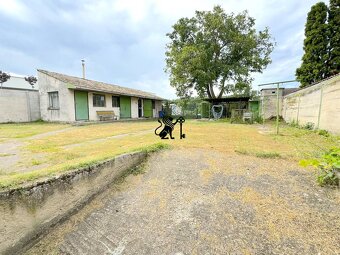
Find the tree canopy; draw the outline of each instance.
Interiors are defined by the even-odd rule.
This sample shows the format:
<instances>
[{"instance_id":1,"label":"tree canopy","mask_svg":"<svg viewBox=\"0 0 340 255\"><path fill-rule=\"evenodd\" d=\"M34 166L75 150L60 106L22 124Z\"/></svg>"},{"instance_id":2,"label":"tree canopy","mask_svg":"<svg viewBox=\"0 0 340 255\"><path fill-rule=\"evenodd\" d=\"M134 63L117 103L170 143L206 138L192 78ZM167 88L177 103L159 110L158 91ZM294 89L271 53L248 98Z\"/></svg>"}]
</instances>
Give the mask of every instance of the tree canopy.
<instances>
[{"instance_id":1,"label":"tree canopy","mask_svg":"<svg viewBox=\"0 0 340 255\"><path fill-rule=\"evenodd\" d=\"M251 74L255 72L261 72L271 62L270 55L273 49L274 44L267 27L262 31L257 32L254 27L255 23L255 19L251 18L246 11L236 15L232 13L228 14L219 6L215 6L212 11L196 11L195 17L189 18L181 18L173 26L173 31L167 34L171 41L167 46L166 57L166 70L170 75L170 84L177 90L177 95L181 97L190 96L194 89L200 97L219 98L223 95L232 92L242 93L244 91L250 91ZM214 93L217 88L218 92Z\"/></svg>"},{"instance_id":2,"label":"tree canopy","mask_svg":"<svg viewBox=\"0 0 340 255\"><path fill-rule=\"evenodd\" d=\"M10 74L8 74L4 72L0 71L0 80L1 88L3 83L8 81L10 78L11 77Z\"/></svg>"},{"instance_id":3,"label":"tree canopy","mask_svg":"<svg viewBox=\"0 0 340 255\"><path fill-rule=\"evenodd\" d=\"M328 58L328 54L327 49L328 45L327 30L327 7L325 3L319 2L313 6L308 14L305 29L304 50L305 52L302 58L302 64L296 71L297 80L301 82L301 88L309 84L313 83L326 77L327 73L327 67L326 63Z\"/></svg>"},{"instance_id":4,"label":"tree canopy","mask_svg":"<svg viewBox=\"0 0 340 255\"><path fill-rule=\"evenodd\" d=\"M329 11L328 10L329 17L328 15L329 47L328 71L329 75L332 75L337 74L340 70L340 0L330 0Z\"/></svg>"},{"instance_id":5,"label":"tree canopy","mask_svg":"<svg viewBox=\"0 0 340 255\"><path fill-rule=\"evenodd\" d=\"M340 0L330 0L330 4L329 9L324 2L320 2L312 6L310 12L308 13L307 20L305 27L304 52L301 66L296 71L296 79L301 82L301 87L304 87L308 85L319 81L332 75L339 73L340 67Z\"/></svg>"}]
</instances>

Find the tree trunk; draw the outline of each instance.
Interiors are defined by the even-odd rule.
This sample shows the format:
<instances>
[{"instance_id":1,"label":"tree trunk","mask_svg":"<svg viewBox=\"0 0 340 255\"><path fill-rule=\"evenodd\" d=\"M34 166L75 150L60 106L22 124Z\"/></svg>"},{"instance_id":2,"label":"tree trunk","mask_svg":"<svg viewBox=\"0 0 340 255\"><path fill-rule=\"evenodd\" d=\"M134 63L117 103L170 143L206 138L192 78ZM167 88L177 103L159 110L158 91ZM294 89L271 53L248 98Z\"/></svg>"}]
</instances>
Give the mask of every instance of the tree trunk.
<instances>
[{"instance_id":1,"label":"tree trunk","mask_svg":"<svg viewBox=\"0 0 340 255\"><path fill-rule=\"evenodd\" d=\"M213 88L213 85L211 84L209 84L209 88L208 89L210 93L211 97L212 98L216 98Z\"/></svg>"}]
</instances>

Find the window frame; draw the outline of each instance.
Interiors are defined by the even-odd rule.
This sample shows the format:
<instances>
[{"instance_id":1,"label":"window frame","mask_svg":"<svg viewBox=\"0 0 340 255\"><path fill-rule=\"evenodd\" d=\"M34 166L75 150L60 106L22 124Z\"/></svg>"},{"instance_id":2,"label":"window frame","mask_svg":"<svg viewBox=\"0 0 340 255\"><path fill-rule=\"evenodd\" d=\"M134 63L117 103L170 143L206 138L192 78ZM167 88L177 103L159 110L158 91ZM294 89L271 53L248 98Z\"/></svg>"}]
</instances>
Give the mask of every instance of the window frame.
<instances>
[{"instance_id":1,"label":"window frame","mask_svg":"<svg viewBox=\"0 0 340 255\"><path fill-rule=\"evenodd\" d=\"M59 92L57 91L51 91L46 93L48 93L48 101L49 99L48 108L50 110L59 110L60 108L59 96ZM54 101L52 97L54 95L56 95L56 101ZM57 103L55 106L54 103L57 102Z\"/></svg>"},{"instance_id":2,"label":"window frame","mask_svg":"<svg viewBox=\"0 0 340 255\"><path fill-rule=\"evenodd\" d=\"M155 102L156 104L155 100L152 100L152 109L155 110L156 109L156 105Z\"/></svg>"},{"instance_id":3,"label":"window frame","mask_svg":"<svg viewBox=\"0 0 340 255\"><path fill-rule=\"evenodd\" d=\"M95 93L92 95L93 107L106 107L106 98L105 94L99 94ZM105 98L104 99L104 101L97 101L96 98L97 96ZM97 102L103 102L103 105L97 105Z\"/></svg>"},{"instance_id":4,"label":"window frame","mask_svg":"<svg viewBox=\"0 0 340 255\"><path fill-rule=\"evenodd\" d=\"M113 95L112 98L112 107L115 107L120 108L120 96L117 96ZM117 104L118 105L114 105L114 99L114 98L118 100L115 101Z\"/></svg>"}]
</instances>

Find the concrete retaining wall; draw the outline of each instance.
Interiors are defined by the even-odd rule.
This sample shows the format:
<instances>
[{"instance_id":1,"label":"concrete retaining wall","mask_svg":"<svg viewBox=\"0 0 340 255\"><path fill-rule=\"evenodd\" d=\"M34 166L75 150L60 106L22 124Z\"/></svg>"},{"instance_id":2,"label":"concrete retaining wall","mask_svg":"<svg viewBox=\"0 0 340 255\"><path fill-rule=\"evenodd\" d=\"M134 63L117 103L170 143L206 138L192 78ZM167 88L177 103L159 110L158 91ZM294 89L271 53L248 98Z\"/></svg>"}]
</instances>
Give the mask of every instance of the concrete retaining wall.
<instances>
[{"instance_id":1,"label":"concrete retaining wall","mask_svg":"<svg viewBox=\"0 0 340 255\"><path fill-rule=\"evenodd\" d=\"M36 239L47 232L49 228L64 220L73 213L80 209L84 205L93 197L104 189L125 171L141 163L147 156L143 151L119 156L112 160L104 162L93 167L89 167L42 182L23 188L0 192L0 254L15 254L33 244Z\"/></svg>"},{"instance_id":2,"label":"concrete retaining wall","mask_svg":"<svg viewBox=\"0 0 340 255\"><path fill-rule=\"evenodd\" d=\"M304 125L309 122L314 124L314 127L320 129L324 129L336 134L340 134L340 75L336 76L314 85L285 96L283 102L283 117L286 122L295 122L300 125Z\"/></svg>"},{"instance_id":3,"label":"concrete retaining wall","mask_svg":"<svg viewBox=\"0 0 340 255\"><path fill-rule=\"evenodd\" d=\"M35 121L40 119L40 108L39 95L38 91L34 90L19 89L11 88L7 88L3 87L0 91L0 123L15 122L26 122Z\"/></svg>"}]
</instances>

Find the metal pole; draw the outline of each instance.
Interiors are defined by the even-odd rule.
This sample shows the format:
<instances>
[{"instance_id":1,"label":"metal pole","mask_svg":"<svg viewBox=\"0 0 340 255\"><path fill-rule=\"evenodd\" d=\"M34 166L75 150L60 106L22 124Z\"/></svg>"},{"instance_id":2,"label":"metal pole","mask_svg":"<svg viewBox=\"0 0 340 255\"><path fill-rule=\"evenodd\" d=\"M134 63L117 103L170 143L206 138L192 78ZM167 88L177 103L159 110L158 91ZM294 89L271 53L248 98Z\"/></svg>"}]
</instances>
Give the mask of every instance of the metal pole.
<instances>
[{"instance_id":1,"label":"metal pole","mask_svg":"<svg viewBox=\"0 0 340 255\"><path fill-rule=\"evenodd\" d=\"M263 101L262 99L263 103L262 102L263 106L262 104L263 115L263 126L265 123L265 96L263 96Z\"/></svg>"},{"instance_id":2,"label":"metal pole","mask_svg":"<svg viewBox=\"0 0 340 255\"><path fill-rule=\"evenodd\" d=\"M318 120L317 129L319 129L320 123L321 112L323 97L323 86L321 86L320 93L320 103L318 116Z\"/></svg>"},{"instance_id":3,"label":"metal pole","mask_svg":"<svg viewBox=\"0 0 340 255\"><path fill-rule=\"evenodd\" d=\"M85 60L81 60L82 64L82 71L83 79L85 79Z\"/></svg>"},{"instance_id":4,"label":"metal pole","mask_svg":"<svg viewBox=\"0 0 340 255\"><path fill-rule=\"evenodd\" d=\"M279 132L279 83L277 83L277 95L276 110L276 133L278 136Z\"/></svg>"},{"instance_id":5,"label":"metal pole","mask_svg":"<svg viewBox=\"0 0 340 255\"><path fill-rule=\"evenodd\" d=\"M297 125L299 125L299 112L300 108L301 94L299 94L298 104L297 115Z\"/></svg>"}]
</instances>

